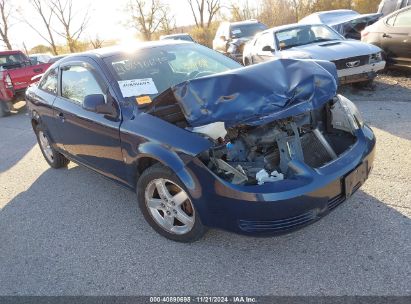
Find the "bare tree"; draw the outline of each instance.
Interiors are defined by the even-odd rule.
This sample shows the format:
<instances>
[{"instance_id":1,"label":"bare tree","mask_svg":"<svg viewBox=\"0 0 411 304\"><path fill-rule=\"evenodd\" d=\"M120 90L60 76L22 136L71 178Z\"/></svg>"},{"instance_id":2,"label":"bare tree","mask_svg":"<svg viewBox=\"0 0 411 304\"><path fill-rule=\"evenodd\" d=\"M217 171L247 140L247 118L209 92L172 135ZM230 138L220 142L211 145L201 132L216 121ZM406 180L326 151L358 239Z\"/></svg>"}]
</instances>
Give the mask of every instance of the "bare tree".
<instances>
[{"instance_id":1,"label":"bare tree","mask_svg":"<svg viewBox=\"0 0 411 304\"><path fill-rule=\"evenodd\" d=\"M232 0L228 8L230 8L229 9L231 13L231 17L232 21L241 21L249 19L257 18L257 10L255 7L251 7L249 1L250 0L246 0L241 3L242 2Z\"/></svg>"},{"instance_id":2,"label":"bare tree","mask_svg":"<svg viewBox=\"0 0 411 304\"><path fill-rule=\"evenodd\" d=\"M213 19L221 7L220 2L220 0L206 0L207 4L208 20L207 24L207 28L209 28Z\"/></svg>"},{"instance_id":3,"label":"bare tree","mask_svg":"<svg viewBox=\"0 0 411 304\"><path fill-rule=\"evenodd\" d=\"M90 38L90 43L94 49L97 49L102 47L104 42L104 40L100 39L98 35L96 35L95 38L91 39Z\"/></svg>"},{"instance_id":4,"label":"bare tree","mask_svg":"<svg viewBox=\"0 0 411 304\"><path fill-rule=\"evenodd\" d=\"M141 31L143 35L145 40L151 40L153 33L157 31L164 20L164 4L159 0L152 0L148 1L142 0L129 1L128 8L131 12L131 17L133 25L137 30Z\"/></svg>"},{"instance_id":5,"label":"bare tree","mask_svg":"<svg viewBox=\"0 0 411 304\"><path fill-rule=\"evenodd\" d=\"M221 6L220 0L187 0L189 4L197 27L200 28L205 28L205 25L209 28L213 19L219 10L220 10ZM207 25L205 23L206 17L207 19ZM208 15L208 19L207 17L206 14Z\"/></svg>"},{"instance_id":6,"label":"bare tree","mask_svg":"<svg viewBox=\"0 0 411 304\"><path fill-rule=\"evenodd\" d=\"M176 28L176 22L175 15L172 14L171 11L168 6L163 6L161 9L163 17L161 19L161 23L160 28L162 33L167 34L171 34Z\"/></svg>"},{"instance_id":7,"label":"bare tree","mask_svg":"<svg viewBox=\"0 0 411 304\"><path fill-rule=\"evenodd\" d=\"M50 7L56 17L59 21L63 29L62 31L56 31L59 35L65 38L70 51L72 53L76 51L76 45L81 35L86 27L89 20L89 8L85 9L81 21L78 26L74 30L73 20L77 14L73 9L73 0L50 0Z\"/></svg>"},{"instance_id":8,"label":"bare tree","mask_svg":"<svg viewBox=\"0 0 411 304\"><path fill-rule=\"evenodd\" d=\"M25 23L50 45L51 48L54 55L58 55L57 47L55 41L53 34L52 27L52 22L53 12L50 7L50 3L45 0L30 0L31 5L34 10L39 16L46 29L47 33L39 29L30 22L31 18L25 18L24 15L21 21Z\"/></svg>"},{"instance_id":9,"label":"bare tree","mask_svg":"<svg viewBox=\"0 0 411 304\"><path fill-rule=\"evenodd\" d=\"M9 4L9 0L0 0L0 12L1 16L0 25L0 33L1 39L4 43L8 50L11 50L12 48L9 38L9 33L8 31L10 27L10 17L12 9L12 8Z\"/></svg>"},{"instance_id":10,"label":"bare tree","mask_svg":"<svg viewBox=\"0 0 411 304\"><path fill-rule=\"evenodd\" d=\"M258 19L265 24L269 26L276 26L295 22L295 15L289 4L285 1L281 0L263 0L261 4Z\"/></svg>"}]
</instances>

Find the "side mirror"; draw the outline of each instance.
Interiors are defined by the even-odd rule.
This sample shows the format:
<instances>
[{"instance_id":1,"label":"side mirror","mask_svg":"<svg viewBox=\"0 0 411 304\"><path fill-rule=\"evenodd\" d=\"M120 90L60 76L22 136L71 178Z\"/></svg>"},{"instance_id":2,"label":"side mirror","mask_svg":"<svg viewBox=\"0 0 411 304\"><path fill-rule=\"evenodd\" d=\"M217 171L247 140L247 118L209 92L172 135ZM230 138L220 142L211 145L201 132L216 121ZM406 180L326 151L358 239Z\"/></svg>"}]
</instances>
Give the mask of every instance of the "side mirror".
<instances>
[{"instance_id":1,"label":"side mirror","mask_svg":"<svg viewBox=\"0 0 411 304\"><path fill-rule=\"evenodd\" d=\"M92 112L109 115L115 117L113 116L117 116L117 110L113 104L114 103L106 103L105 95L101 94L91 94L86 96L85 96L82 107L86 110Z\"/></svg>"},{"instance_id":2,"label":"side mirror","mask_svg":"<svg viewBox=\"0 0 411 304\"><path fill-rule=\"evenodd\" d=\"M262 51L271 52L275 51L274 50L272 47L267 45L268 46L264 46L262 49Z\"/></svg>"}]
</instances>

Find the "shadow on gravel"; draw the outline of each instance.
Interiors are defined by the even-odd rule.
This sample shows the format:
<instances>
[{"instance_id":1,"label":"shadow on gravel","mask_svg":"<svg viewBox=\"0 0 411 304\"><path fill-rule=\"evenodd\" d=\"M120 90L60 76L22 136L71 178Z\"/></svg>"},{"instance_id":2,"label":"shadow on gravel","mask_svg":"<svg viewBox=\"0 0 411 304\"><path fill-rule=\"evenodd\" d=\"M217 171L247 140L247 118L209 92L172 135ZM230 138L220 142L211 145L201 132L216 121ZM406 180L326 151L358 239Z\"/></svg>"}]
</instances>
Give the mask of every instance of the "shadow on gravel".
<instances>
[{"instance_id":1,"label":"shadow on gravel","mask_svg":"<svg viewBox=\"0 0 411 304\"><path fill-rule=\"evenodd\" d=\"M20 193L0 211L0 294L61 295L83 294L88 295L158 295L219 294L336 295L398 295L411 293L410 284L411 223L410 219L360 190L350 199L320 221L299 231L279 237L262 238L246 237L211 229L202 240L192 244L181 244L166 240L154 232L146 223L138 210L134 193L122 188L79 166L68 169L45 171L26 192Z\"/></svg>"},{"instance_id":2,"label":"shadow on gravel","mask_svg":"<svg viewBox=\"0 0 411 304\"><path fill-rule=\"evenodd\" d=\"M372 87L359 88L355 85L341 85L338 92L354 101L360 101L364 100L375 101L392 101L411 102L411 71L405 70L389 70L379 73L375 79Z\"/></svg>"},{"instance_id":3,"label":"shadow on gravel","mask_svg":"<svg viewBox=\"0 0 411 304\"><path fill-rule=\"evenodd\" d=\"M29 117L27 115L27 111L25 107L23 107L16 111L9 116L0 118L0 173L7 170L13 166L32 149L36 142L36 138L31 128Z\"/></svg>"}]
</instances>

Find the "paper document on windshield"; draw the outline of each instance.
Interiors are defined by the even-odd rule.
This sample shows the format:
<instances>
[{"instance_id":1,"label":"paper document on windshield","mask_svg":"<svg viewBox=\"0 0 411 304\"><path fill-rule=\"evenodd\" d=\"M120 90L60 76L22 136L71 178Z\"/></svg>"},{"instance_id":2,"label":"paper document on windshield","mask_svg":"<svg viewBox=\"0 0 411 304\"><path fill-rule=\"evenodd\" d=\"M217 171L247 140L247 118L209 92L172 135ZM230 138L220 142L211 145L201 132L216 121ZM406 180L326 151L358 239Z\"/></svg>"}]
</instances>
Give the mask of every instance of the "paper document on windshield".
<instances>
[{"instance_id":1,"label":"paper document on windshield","mask_svg":"<svg viewBox=\"0 0 411 304\"><path fill-rule=\"evenodd\" d=\"M156 94L159 92L158 91L152 78L146 78L144 79L134 79L128 80L118 81L119 86L122 93L123 97L128 97L144 95Z\"/></svg>"}]
</instances>

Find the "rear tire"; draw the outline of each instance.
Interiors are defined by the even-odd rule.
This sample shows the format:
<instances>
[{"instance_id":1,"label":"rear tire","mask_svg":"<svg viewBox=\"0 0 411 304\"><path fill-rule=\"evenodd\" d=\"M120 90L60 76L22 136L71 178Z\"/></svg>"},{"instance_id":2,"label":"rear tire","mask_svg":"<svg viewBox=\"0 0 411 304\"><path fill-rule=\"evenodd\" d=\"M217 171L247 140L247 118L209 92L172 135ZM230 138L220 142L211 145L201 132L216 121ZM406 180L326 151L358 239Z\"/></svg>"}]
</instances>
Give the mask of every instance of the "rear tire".
<instances>
[{"instance_id":1,"label":"rear tire","mask_svg":"<svg viewBox=\"0 0 411 304\"><path fill-rule=\"evenodd\" d=\"M62 154L55 150L51 143L50 137L48 136L47 132L43 126L39 124L34 127L39 146L42 153L44 157L47 162L51 167L56 169L64 167L67 167L70 161L64 156Z\"/></svg>"},{"instance_id":2,"label":"rear tire","mask_svg":"<svg viewBox=\"0 0 411 304\"><path fill-rule=\"evenodd\" d=\"M139 207L145 218L152 228L161 235L171 240L186 243L193 242L201 238L204 234L206 230L201 221L196 211L189 193L176 175L168 168L160 164L156 164L144 171L138 180L136 190Z\"/></svg>"}]
</instances>

